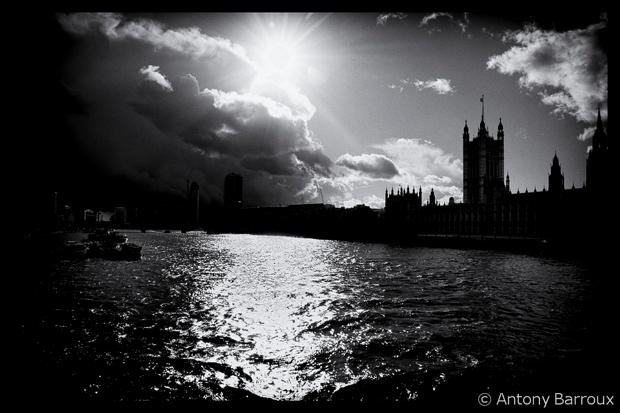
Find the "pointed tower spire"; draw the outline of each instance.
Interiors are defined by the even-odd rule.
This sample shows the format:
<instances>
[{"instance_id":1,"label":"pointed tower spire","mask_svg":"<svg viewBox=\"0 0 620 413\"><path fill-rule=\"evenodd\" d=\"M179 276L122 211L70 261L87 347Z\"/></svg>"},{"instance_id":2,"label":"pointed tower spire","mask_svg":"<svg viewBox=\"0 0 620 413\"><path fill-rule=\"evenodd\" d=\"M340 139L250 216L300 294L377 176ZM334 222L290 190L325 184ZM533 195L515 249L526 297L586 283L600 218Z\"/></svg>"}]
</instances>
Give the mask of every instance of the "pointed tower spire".
<instances>
[{"instance_id":1,"label":"pointed tower spire","mask_svg":"<svg viewBox=\"0 0 620 413\"><path fill-rule=\"evenodd\" d=\"M595 131L592 138L592 149L596 152L607 149L608 145L607 135L606 134L603 127L603 124L600 112L600 103L598 109L597 119L597 123Z\"/></svg>"},{"instance_id":2,"label":"pointed tower spire","mask_svg":"<svg viewBox=\"0 0 620 413\"><path fill-rule=\"evenodd\" d=\"M465 141L469 141L469 130L467 122L467 120L465 120L465 125L463 131L463 140Z\"/></svg>"},{"instance_id":3,"label":"pointed tower spire","mask_svg":"<svg viewBox=\"0 0 620 413\"><path fill-rule=\"evenodd\" d=\"M498 140L503 140L504 138L504 133L502 121L501 116L500 118L498 128L497 136Z\"/></svg>"},{"instance_id":4,"label":"pointed tower spire","mask_svg":"<svg viewBox=\"0 0 620 413\"><path fill-rule=\"evenodd\" d=\"M487 132L486 126L484 120L484 95L483 93L480 99L480 100L482 107L482 113L480 125L480 131L484 133Z\"/></svg>"}]
</instances>

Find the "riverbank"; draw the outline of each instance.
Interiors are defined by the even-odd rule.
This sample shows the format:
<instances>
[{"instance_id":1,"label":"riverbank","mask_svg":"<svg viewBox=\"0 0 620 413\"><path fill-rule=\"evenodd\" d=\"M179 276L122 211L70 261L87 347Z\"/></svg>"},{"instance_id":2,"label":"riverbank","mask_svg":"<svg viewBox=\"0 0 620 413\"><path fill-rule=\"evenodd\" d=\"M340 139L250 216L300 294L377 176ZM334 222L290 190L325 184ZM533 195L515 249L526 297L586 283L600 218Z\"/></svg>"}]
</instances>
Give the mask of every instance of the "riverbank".
<instances>
[{"instance_id":1,"label":"riverbank","mask_svg":"<svg viewBox=\"0 0 620 413\"><path fill-rule=\"evenodd\" d=\"M547 240L542 238L486 235L430 234L418 234L397 236L385 234L372 233L361 236L351 236L350 234L326 233L314 231L230 231L212 232L201 229L189 231L178 229L174 230L154 229L123 228L117 230L126 234L149 232L156 233L189 234L203 232L222 234L233 233L244 233L262 235L273 235L370 243L379 243L404 247L469 249L510 252L578 261L586 265L599 267L608 266L614 253L611 244L603 238L585 240L573 238ZM52 260L58 256L65 241L80 241L87 237L89 232L82 230L75 231L42 231L25 235L18 241L19 253L25 257L34 256L46 261Z\"/></svg>"}]
</instances>

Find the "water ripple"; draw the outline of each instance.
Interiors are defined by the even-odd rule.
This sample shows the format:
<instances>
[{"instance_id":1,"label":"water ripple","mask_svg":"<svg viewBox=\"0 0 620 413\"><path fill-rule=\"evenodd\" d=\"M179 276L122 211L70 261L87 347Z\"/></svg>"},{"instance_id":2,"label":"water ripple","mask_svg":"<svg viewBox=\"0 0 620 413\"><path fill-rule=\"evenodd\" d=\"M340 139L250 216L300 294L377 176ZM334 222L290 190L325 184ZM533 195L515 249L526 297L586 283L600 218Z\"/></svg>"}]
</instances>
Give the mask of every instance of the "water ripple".
<instances>
[{"instance_id":1,"label":"water ripple","mask_svg":"<svg viewBox=\"0 0 620 413\"><path fill-rule=\"evenodd\" d=\"M580 268L524 255L424 248L418 249L278 236L134 233L129 240L143 245L144 259L133 263L92 259L80 262L61 261L52 275L45 293L52 309L41 318L41 348L72 372L87 397L154 399L182 397L224 400L247 396L289 400L361 399L371 385L376 393L390 388L396 399L415 399L427 388L441 387L453 376L486 363L539 357L555 347L570 348L573 337L562 336L563 327L584 287Z\"/></svg>"}]
</instances>

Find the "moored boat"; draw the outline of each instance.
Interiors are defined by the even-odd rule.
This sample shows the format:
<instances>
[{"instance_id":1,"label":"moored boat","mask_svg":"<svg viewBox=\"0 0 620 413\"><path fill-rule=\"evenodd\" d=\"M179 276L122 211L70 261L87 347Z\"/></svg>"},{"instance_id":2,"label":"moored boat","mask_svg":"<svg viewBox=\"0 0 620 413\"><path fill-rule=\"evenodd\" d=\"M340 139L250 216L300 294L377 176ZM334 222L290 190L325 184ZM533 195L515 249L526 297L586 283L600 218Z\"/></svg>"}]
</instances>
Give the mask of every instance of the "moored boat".
<instances>
[{"instance_id":1,"label":"moored boat","mask_svg":"<svg viewBox=\"0 0 620 413\"><path fill-rule=\"evenodd\" d=\"M63 255L70 258L83 258L87 257L100 258L114 260L140 260L142 247L136 244L127 242L129 238L125 235L111 230L97 230L96 232L89 234L86 240L82 241L66 241L64 245Z\"/></svg>"}]
</instances>

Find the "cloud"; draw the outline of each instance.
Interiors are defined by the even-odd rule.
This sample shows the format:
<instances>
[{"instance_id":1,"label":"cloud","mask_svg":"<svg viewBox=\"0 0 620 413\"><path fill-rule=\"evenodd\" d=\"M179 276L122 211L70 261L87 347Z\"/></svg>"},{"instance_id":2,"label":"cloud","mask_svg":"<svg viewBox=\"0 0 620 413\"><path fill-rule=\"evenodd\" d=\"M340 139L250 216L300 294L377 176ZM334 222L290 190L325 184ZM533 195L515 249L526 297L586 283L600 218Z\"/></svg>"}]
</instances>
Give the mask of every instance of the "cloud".
<instances>
[{"instance_id":1,"label":"cloud","mask_svg":"<svg viewBox=\"0 0 620 413\"><path fill-rule=\"evenodd\" d=\"M592 138L593 135L596 129L595 125L590 127L585 127L581 134L578 135L577 139L580 141L585 141Z\"/></svg>"},{"instance_id":2,"label":"cloud","mask_svg":"<svg viewBox=\"0 0 620 413\"><path fill-rule=\"evenodd\" d=\"M346 154L336 159L331 176L319 176L316 181L322 189L326 200L337 205L354 205L360 203L370 204L368 199L355 195L378 187L402 187L423 188L423 198L427 199L430 189L434 189L437 199L447 203L451 196L458 202L462 200L462 164L461 160L445 152L428 140L400 138L402 139L389 139L380 144L372 145L372 148L381 150L385 154L364 154L357 156ZM311 194L316 189L309 187L308 190Z\"/></svg>"},{"instance_id":3,"label":"cloud","mask_svg":"<svg viewBox=\"0 0 620 413\"><path fill-rule=\"evenodd\" d=\"M460 186L463 170L462 161L438 147L428 140L399 138L400 139L389 139L381 144L373 145L374 148L382 150L397 166L401 173L391 179L391 183L403 186L409 185L415 187L421 186L424 192L423 197L428 195L430 188L434 189L438 199L452 196L458 201L462 199L462 190Z\"/></svg>"},{"instance_id":4,"label":"cloud","mask_svg":"<svg viewBox=\"0 0 620 413\"><path fill-rule=\"evenodd\" d=\"M435 12L430 14L423 17L419 25L420 27L428 25L432 21L442 17L446 17L452 20L453 20L453 18L452 14L448 13L440 12Z\"/></svg>"},{"instance_id":5,"label":"cloud","mask_svg":"<svg viewBox=\"0 0 620 413\"><path fill-rule=\"evenodd\" d=\"M293 114L297 117L304 120L310 120L314 115L316 111L316 107L311 102L308 97L301 93L298 87L287 81L273 79L268 77L261 76L257 76L250 85L249 92L255 95L259 95L281 103L291 109Z\"/></svg>"},{"instance_id":6,"label":"cloud","mask_svg":"<svg viewBox=\"0 0 620 413\"><path fill-rule=\"evenodd\" d=\"M407 14L403 13L387 13L385 14L381 14L377 17L376 22L377 25L385 25L388 21L390 19L395 19L402 20L408 17Z\"/></svg>"},{"instance_id":7,"label":"cloud","mask_svg":"<svg viewBox=\"0 0 620 413\"><path fill-rule=\"evenodd\" d=\"M257 72L251 82L238 89L226 90L214 75L208 87L201 87L197 78L191 74L166 73L157 65L144 65L141 60L137 67L122 67L124 73L138 72L141 76L138 84L132 76L117 76L109 88L104 88L96 81L78 83L81 96L96 96L90 116L69 119L84 151L97 173L104 177L119 177L143 188L160 193L184 195L186 179L197 180L205 201L221 201L224 176L232 171L244 176L244 199L255 205L298 203L316 199L316 180L333 180L335 166L341 171L346 168L338 166L328 157L308 126L317 109L300 89L287 82L277 82ZM222 54L233 55L245 60L244 48L226 39L206 35L196 28L167 28L158 22L108 13L77 13L57 16L64 30L81 35L98 34L116 42L132 40L154 46L155 51L164 49L181 54L174 59L197 59L218 57ZM110 76L105 67L95 65L91 79ZM345 187L336 182L332 188L339 190ZM145 55L152 59L153 52L145 50ZM216 73L224 68L215 67Z\"/></svg>"},{"instance_id":8,"label":"cloud","mask_svg":"<svg viewBox=\"0 0 620 413\"><path fill-rule=\"evenodd\" d=\"M388 88L393 89L398 89L399 93L402 93L409 85L410 87L410 80L408 79L401 79L399 82L399 84L391 84L387 86Z\"/></svg>"},{"instance_id":9,"label":"cloud","mask_svg":"<svg viewBox=\"0 0 620 413\"><path fill-rule=\"evenodd\" d=\"M455 92L455 89L452 85L450 79L440 78L433 80L429 80L423 81L418 79L412 80L408 79L401 79L398 84L392 84L388 85L388 88L393 89L398 89L399 93L401 93L408 87L414 87L421 91L421 90L426 89L430 89L440 95L451 94Z\"/></svg>"},{"instance_id":10,"label":"cloud","mask_svg":"<svg viewBox=\"0 0 620 413\"><path fill-rule=\"evenodd\" d=\"M429 89L433 90L439 94L447 94L454 93L455 90L451 84L451 80L442 78L438 78L434 80L421 81L419 80L414 81L413 83L418 90Z\"/></svg>"},{"instance_id":11,"label":"cloud","mask_svg":"<svg viewBox=\"0 0 620 413\"><path fill-rule=\"evenodd\" d=\"M150 65L141 68L140 73L144 75L147 80L154 82L159 85L164 89L169 91L173 91L172 87L170 83L165 76L159 73L159 66Z\"/></svg>"},{"instance_id":12,"label":"cloud","mask_svg":"<svg viewBox=\"0 0 620 413\"><path fill-rule=\"evenodd\" d=\"M492 56L487 61L487 69L493 69L503 74L519 76L519 86L529 91L536 91L541 98L542 103L553 107L553 113L560 116L569 115L579 121L590 123L596 122L596 105L603 104L602 115L606 118L606 106L608 91L608 72L607 55L600 45L606 33L606 23L602 22L585 28L561 32L540 29L533 25L527 25L523 29L504 33L503 42L515 44L504 53Z\"/></svg>"},{"instance_id":13,"label":"cloud","mask_svg":"<svg viewBox=\"0 0 620 413\"><path fill-rule=\"evenodd\" d=\"M96 81L77 82L80 96L96 96L87 116L68 118L86 157L103 177L121 177L138 186L161 193L184 195L186 178L199 182L203 199L209 201L221 201L224 176L233 171L244 176L244 199L250 204L259 205L315 202L320 199L317 183L327 201L342 205L362 203L378 207L383 195L375 192L374 187L381 184L417 184L427 188L434 187L437 195L455 190L456 182L451 170L455 161L428 142L415 140L387 141L380 149L386 153L345 154L332 161L308 126L317 109L296 86L257 75L252 82L239 89L225 88L214 75L207 87L201 86L195 75L163 71L158 65L146 64L140 55L139 63L127 66L105 89ZM169 29L156 22L128 18L114 14L78 14L59 16L64 28L79 34L99 33L114 41L135 40L180 53L183 59L210 58L222 53L244 55L231 41L208 36L195 29ZM95 65L88 79L109 75L109 68ZM400 144L402 150L417 151L416 156L392 152ZM140 74L139 82L126 73Z\"/></svg>"},{"instance_id":14,"label":"cloud","mask_svg":"<svg viewBox=\"0 0 620 413\"><path fill-rule=\"evenodd\" d=\"M359 172L372 178L379 178L388 179L400 174L399 170L392 160L384 155L378 154L364 154L355 156L347 153L338 158L335 163L338 165L343 166L351 170Z\"/></svg>"},{"instance_id":15,"label":"cloud","mask_svg":"<svg viewBox=\"0 0 620 413\"><path fill-rule=\"evenodd\" d=\"M141 94L131 103L136 112L152 122L157 128L167 135L181 140L199 150L209 157L229 157L240 161L240 165L248 169L282 175L294 175L311 177L314 173L327 173L330 167L329 158L323 156L321 147L312 137L305 117L300 115L292 108L280 102L264 96L251 93L228 92L207 88L200 90L197 80L191 75L186 75L175 80L172 88L159 96L151 94Z\"/></svg>"},{"instance_id":16,"label":"cloud","mask_svg":"<svg viewBox=\"0 0 620 413\"><path fill-rule=\"evenodd\" d=\"M465 33L467 29L470 22L469 20L469 16L467 12L463 13L463 18L459 19L455 18L453 14L449 13L441 12L434 12L423 17L419 23L419 27L429 26L434 22L440 19L447 19L453 24L454 24L460 28L461 32ZM438 28L434 27L429 30L429 33L433 33L435 31L442 31Z\"/></svg>"},{"instance_id":17,"label":"cloud","mask_svg":"<svg viewBox=\"0 0 620 413\"><path fill-rule=\"evenodd\" d=\"M225 52L238 58L254 68L256 64L249 59L243 47L226 39L219 37L208 36L195 27L176 29L165 28L162 24L148 19L129 20L120 14L112 13L73 13L57 15L58 21L66 31L82 35L93 32L101 33L111 40L118 41L130 39L143 42L153 46L158 49L166 49L196 58L214 58L218 53Z\"/></svg>"},{"instance_id":18,"label":"cloud","mask_svg":"<svg viewBox=\"0 0 620 413\"><path fill-rule=\"evenodd\" d=\"M250 204L257 205L297 203L309 200L304 192L317 177L328 177L332 175L333 162L323 152L322 146L313 137L304 114L274 99L248 92L244 93L201 87L193 75L166 76L154 67L146 66L141 84L135 85L129 77L122 88L127 95L121 100L130 104L119 103L118 92L112 93L109 99L98 99L92 115L88 118L70 118L86 154L93 160L92 164L106 176L120 176L141 187L158 193L172 193L183 196L186 178L197 181L201 189L201 196L207 201L222 201L224 176L232 171L242 174L244 179L244 199ZM170 88L163 87L152 77L155 72L169 81Z\"/></svg>"}]
</instances>

